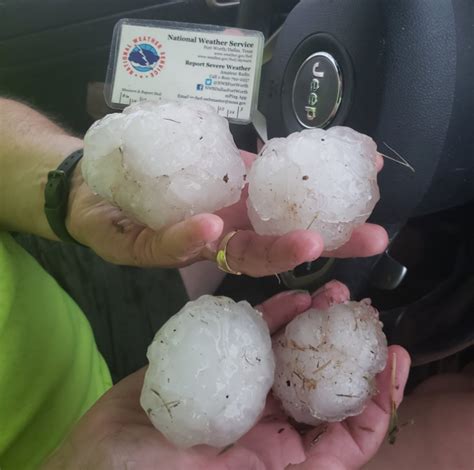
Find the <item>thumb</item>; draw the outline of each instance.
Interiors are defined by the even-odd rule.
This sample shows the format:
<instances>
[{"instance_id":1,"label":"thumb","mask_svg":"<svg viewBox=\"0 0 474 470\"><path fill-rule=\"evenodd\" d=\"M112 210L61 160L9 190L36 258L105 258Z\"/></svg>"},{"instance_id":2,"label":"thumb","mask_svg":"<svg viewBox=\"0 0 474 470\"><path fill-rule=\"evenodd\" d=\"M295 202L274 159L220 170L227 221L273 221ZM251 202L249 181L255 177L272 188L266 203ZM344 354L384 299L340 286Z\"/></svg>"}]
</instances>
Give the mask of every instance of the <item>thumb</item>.
<instances>
[{"instance_id":1,"label":"thumb","mask_svg":"<svg viewBox=\"0 0 474 470\"><path fill-rule=\"evenodd\" d=\"M221 237L224 224L221 218L212 214L199 214L176 224L170 226L158 232L147 229L142 241L136 239L135 246L135 251L140 265L145 266L177 267L185 265L195 260L200 257L201 252L205 246L217 240Z\"/></svg>"}]
</instances>

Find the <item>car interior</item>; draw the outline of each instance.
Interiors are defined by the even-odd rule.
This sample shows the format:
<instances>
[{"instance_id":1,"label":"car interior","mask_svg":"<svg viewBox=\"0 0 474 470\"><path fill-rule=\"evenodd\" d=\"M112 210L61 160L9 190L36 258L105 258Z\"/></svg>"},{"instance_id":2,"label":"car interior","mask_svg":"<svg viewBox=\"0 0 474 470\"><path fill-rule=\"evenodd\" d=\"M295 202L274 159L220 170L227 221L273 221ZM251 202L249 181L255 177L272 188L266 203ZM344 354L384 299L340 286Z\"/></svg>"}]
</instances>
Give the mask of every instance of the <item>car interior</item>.
<instances>
[{"instance_id":1,"label":"car interior","mask_svg":"<svg viewBox=\"0 0 474 470\"><path fill-rule=\"evenodd\" d=\"M382 197L369 221L383 225L389 233L390 245L383 255L365 259L320 259L289 272L256 280L245 276L227 276L216 290L219 294L256 303L284 289L314 289L334 278L347 284L354 299L371 298L379 311L389 343L405 346L414 362L408 389L439 371L457 371L474 358L474 136L474 94L471 87L474 76L474 3L470 0L199 0L42 0L7 0L0 3L0 94L30 103L77 135L83 135L92 123L113 110L107 106L103 94L113 28L120 19L154 19L235 27L261 31L266 38L257 115L252 125L230 125L238 148L256 152L258 139L281 137L310 126L299 119L294 100L301 65L316 52L329 52L339 65L343 83L338 110L326 126L345 125L371 136L387 159L378 180ZM16 236L77 302L89 318L99 346L116 381L146 364L146 349L157 329L187 301L176 271L110 265L85 248L51 242L27 235Z\"/></svg>"}]
</instances>

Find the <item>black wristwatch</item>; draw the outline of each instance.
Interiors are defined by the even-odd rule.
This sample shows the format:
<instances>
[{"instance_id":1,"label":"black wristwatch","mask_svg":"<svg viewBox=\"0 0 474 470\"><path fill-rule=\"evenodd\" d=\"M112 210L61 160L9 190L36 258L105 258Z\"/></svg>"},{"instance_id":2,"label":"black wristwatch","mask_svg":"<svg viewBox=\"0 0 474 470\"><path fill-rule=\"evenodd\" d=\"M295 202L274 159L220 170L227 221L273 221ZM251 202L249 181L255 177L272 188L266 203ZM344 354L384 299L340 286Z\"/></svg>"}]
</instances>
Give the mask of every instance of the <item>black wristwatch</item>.
<instances>
[{"instance_id":1,"label":"black wristwatch","mask_svg":"<svg viewBox=\"0 0 474 470\"><path fill-rule=\"evenodd\" d=\"M66 227L65 221L67 214L71 177L76 166L83 155L83 148L74 152L63 161L56 170L48 172L48 178L44 193L45 202L44 207L44 211L50 227L61 241L82 245L70 235Z\"/></svg>"}]
</instances>

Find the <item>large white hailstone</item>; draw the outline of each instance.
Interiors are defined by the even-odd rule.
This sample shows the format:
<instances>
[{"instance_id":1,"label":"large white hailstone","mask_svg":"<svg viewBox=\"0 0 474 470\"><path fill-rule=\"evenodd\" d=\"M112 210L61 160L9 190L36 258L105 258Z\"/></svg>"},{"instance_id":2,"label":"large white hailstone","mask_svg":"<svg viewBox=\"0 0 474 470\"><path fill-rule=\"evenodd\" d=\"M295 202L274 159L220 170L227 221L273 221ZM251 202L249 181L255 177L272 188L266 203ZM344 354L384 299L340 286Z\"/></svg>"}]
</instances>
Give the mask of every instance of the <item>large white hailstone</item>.
<instances>
[{"instance_id":1,"label":"large white hailstone","mask_svg":"<svg viewBox=\"0 0 474 470\"><path fill-rule=\"evenodd\" d=\"M379 199L379 191L377 183L376 159L377 151L375 142L369 137L346 127L333 127L328 130L314 129L294 133L286 138L270 139L253 165L249 175L249 185L248 214L256 233L268 235L282 235L292 230L301 229L310 229L321 234L326 250L333 250L347 242L354 228L367 220Z\"/></svg>"},{"instance_id":2,"label":"large white hailstone","mask_svg":"<svg viewBox=\"0 0 474 470\"><path fill-rule=\"evenodd\" d=\"M315 425L322 421L339 421L362 412L369 398L377 392L375 385L375 375L384 369L387 361L387 343L377 311L370 304L369 299L361 302L351 302L335 305L326 310L311 309L297 317L289 323L283 333L274 339L274 349L276 364L273 392L281 401L286 412L297 421L311 425Z\"/></svg>"},{"instance_id":3,"label":"large white hailstone","mask_svg":"<svg viewBox=\"0 0 474 470\"><path fill-rule=\"evenodd\" d=\"M84 140L84 156L82 164L82 172L85 180L93 191L128 213L139 221L155 229L159 229L165 225L177 222L198 213L212 212L235 203L239 200L244 182L245 166L230 133L227 120L217 114L212 107L203 102L188 101L159 103L147 102L133 105L125 109L122 114L110 114L94 124L87 133Z\"/></svg>"},{"instance_id":4,"label":"large white hailstone","mask_svg":"<svg viewBox=\"0 0 474 470\"><path fill-rule=\"evenodd\" d=\"M200 444L222 447L235 442L255 424L264 408L267 395L273 383L275 366L269 330L261 315L246 302L236 303L228 298L207 295L188 303L159 330L148 350L149 367L146 374L141 396L141 405L155 426L169 440L179 447L184 448Z\"/></svg>"}]
</instances>

